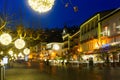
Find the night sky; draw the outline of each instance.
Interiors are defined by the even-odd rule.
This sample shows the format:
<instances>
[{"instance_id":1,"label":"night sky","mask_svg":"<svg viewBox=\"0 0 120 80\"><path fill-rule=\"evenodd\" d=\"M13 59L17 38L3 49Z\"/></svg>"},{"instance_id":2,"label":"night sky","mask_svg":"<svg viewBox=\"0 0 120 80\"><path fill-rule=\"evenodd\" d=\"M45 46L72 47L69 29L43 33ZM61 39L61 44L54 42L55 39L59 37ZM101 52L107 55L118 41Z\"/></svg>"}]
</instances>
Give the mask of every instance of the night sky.
<instances>
[{"instance_id":1,"label":"night sky","mask_svg":"<svg viewBox=\"0 0 120 80\"><path fill-rule=\"evenodd\" d=\"M88 19L96 13L105 10L114 9L120 7L120 0L55 0L55 3L53 7L49 12L43 13L39 13L32 10L28 4L27 0L0 0L0 14L5 15L3 16L7 15L7 21L8 19L10 23L8 24L23 24L26 26L24 27L41 28L56 28L54 27L63 28L65 24L66 25L71 26L75 25L79 25L86 21ZM78 11L76 12L74 12L73 7L76 6L78 7ZM69 3L68 7L65 7L66 2L67 3Z\"/></svg>"}]
</instances>

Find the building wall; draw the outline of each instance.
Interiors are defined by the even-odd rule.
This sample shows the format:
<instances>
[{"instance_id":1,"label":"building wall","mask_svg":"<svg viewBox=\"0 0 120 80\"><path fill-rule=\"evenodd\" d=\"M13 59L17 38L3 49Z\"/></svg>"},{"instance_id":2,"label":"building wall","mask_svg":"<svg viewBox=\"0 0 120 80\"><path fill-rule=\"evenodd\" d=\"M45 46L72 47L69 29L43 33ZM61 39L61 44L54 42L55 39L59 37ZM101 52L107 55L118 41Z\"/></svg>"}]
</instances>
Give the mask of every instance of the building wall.
<instances>
[{"instance_id":1,"label":"building wall","mask_svg":"<svg viewBox=\"0 0 120 80\"><path fill-rule=\"evenodd\" d=\"M87 21L82 25L80 27L81 32L80 35L81 45L83 52L88 52L93 50L97 48L96 46L97 44L98 39L97 41L98 37L98 35L101 35L99 34L98 25L99 15L98 14L94 16Z\"/></svg>"},{"instance_id":2,"label":"building wall","mask_svg":"<svg viewBox=\"0 0 120 80\"><path fill-rule=\"evenodd\" d=\"M107 18L101 21L102 32L107 32L102 35L103 36L109 37L110 40L106 43L111 43L115 42L120 41L120 36L119 38L120 32L120 9L119 11L115 13Z\"/></svg>"},{"instance_id":3,"label":"building wall","mask_svg":"<svg viewBox=\"0 0 120 80\"><path fill-rule=\"evenodd\" d=\"M120 41L120 16L119 18L120 14L120 10L119 9L115 12L116 11L110 11L112 12L104 16L104 18L100 15L103 13L99 13L88 20L80 26L80 39L82 50L82 52L88 52L99 48L103 46L104 45L115 42ZM108 15L110 16L107 16Z\"/></svg>"},{"instance_id":4,"label":"building wall","mask_svg":"<svg viewBox=\"0 0 120 80\"><path fill-rule=\"evenodd\" d=\"M53 42L51 43L49 43L45 46L48 48L46 48L48 51L50 56L53 52L54 53L57 55L54 57L58 56L62 56L62 51L63 43ZM56 47L53 45L58 45L59 47L59 49L57 50L53 49Z\"/></svg>"}]
</instances>

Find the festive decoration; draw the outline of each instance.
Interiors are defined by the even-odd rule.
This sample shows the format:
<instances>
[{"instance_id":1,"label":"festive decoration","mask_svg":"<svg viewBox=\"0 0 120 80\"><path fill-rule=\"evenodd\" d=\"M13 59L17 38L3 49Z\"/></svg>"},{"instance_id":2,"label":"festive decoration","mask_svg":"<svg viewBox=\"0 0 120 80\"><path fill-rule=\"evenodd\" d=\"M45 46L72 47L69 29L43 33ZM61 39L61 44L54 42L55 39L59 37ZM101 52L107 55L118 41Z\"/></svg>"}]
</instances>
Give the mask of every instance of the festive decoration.
<instances>
[{"instance_id":1,"label":"festive decoration","mask_svg":"<svg viewBox=\"0 0 120 80\"><path fill-rule=\"evenodd\" d=\"M46 12L52 9L52 8L54 4L54 0L28 0L28 3L32 9L36 11L41 13Z\"/></svg>"}]
</instances>

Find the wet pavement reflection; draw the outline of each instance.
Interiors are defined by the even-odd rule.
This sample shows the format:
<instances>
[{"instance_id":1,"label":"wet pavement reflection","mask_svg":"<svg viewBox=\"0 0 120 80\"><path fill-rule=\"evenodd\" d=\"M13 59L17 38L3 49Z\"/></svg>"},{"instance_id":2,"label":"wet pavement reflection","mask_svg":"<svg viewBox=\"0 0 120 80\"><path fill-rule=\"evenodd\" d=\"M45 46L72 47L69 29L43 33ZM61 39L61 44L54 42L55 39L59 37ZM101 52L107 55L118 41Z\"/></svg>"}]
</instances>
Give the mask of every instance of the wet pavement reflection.
<instances>
[{"instance_id":1,"label":"wet pavement reflection","mask_svg":"<svg viewBox=\"0 0 120 80\"><path fill-rule=\"evenodd\" d=\"M106 68L102 69L96 68L88 69L90 68L75 67L69 66L63 65L65 66L60 65L62 66L58 66L54 65L54 66L43 64L45 63L38 63L40 64L33 62L35 63L28 63L32 65L28 67L31 68L33 68L38 70L39 72L39 73L43 74L44 73L47 78L48 76L51 77L52 80L120 80L120 69L119 67L113 68Z\"/></svg>"}]
</instances>

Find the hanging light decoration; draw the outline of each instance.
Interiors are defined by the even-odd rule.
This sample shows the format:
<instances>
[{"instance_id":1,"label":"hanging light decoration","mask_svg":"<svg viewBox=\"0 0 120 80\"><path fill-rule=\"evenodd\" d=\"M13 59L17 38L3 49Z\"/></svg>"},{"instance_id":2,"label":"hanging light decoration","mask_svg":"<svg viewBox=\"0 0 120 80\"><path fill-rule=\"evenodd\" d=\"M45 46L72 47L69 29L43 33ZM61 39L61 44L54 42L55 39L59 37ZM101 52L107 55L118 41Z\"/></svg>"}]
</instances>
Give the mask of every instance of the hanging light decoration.
<instances>
[{"instance_id":1,"label":"hanging light decoration","mask_svg":"<svg viewBox=\"0 0 120 80\"><path fill-rule=\"evenodd\" d=\"M7 33L3 33L0 37L0 42L4 45L9 45L12 41L12 39L11 35Z\"/></svg>"},{"instance_id":2,"label":"hanging light decoration","mask_svg":"<svg viewBox=\"0 0 120 80\"><path fill-rule=\"evenodd\" d=\"M68 1L65 5L66 9L69 5L69 4Z\"/></svg>"},{"instance_id":3,"label":"hanging light decoration","mask_svg":"<svg viewBox=\"0 0 120 80\"><path fill-rule=\"evenodd\" d=\"M76 12L78 11L78 7L76 6L73 7L75 13Z\"/></svg>"},{"instance_id":4,"label":"hanging light decoration","mask_svg":"<svg viewBox=\"0 0 120 80\"><path fill-rule=\"evenodd\" d=\"M18 58L19 57L23 58L24 56L21 52L18 54Z\"/></svg>"},{"instance_id":5,"label":"hanging light decoration","mask_svg":"<svg viewBox=\"0 0 120 80\"><path fill-rule=\"evenodd\" d=\"M25 41L22 39L17 39L15 42L15 46L17 49L21 49L24 48L25 44Z\"/></svg>"},{"instance_id":6,"label":"hanging light decoration","mask_svg":"<svg viewBox=\"0 0 120 80\"><path fill-rule=\"evenodd\" d=\"M24 52L25 55L28 55L30 53L30 49L29 48L25 48L23 52Z\"/></svg>"},{"instance_id":7,"label":"hanging light decoration","mask_svg":"<svg viewBox=\"0 0 120 80\"><path fill-rule=\"evenodd\" d=\"M74 11L74 12L78 12L78 6L74 6L71 0L68 0L68 2L66 2L63 0L62 1L62 3L65 4L66 9L69 5L71 5Z\"/></svg>"},{"instance_id":8,"label":"hanging light decoration","mask_svg":"<svg viewBox=\"0 0 120 80\"><path fill-rule=\"evenodd\" d=\"M13 51L11 50L8 52L10 56L13 56Z\"/></svg>"},{"instance_id":9,"label":"hanging light decoration","mask_svg":"<svg viewBox=\"0 0 120 80\"><path fill-rule=\"evenodd\" d=\"M69 0L70 3L73 8L74 12L77 12L78 11L78 7L73 5L73 4L71 0Z\"/></svg>"},{"instance_id":10,"label":"hanging light decoration","mask_svg":"<svg viewBox=\"0 0 120 80\"><path fill-rule=\"evenodd\" d=\"M54 1L56 0L28 0L28 3L32 9L36 11L41 13L46 12L52 9L52 8L54 4Z\"/></svg>"},{"instance_id":11,"label":"hanging light decoration","mask_svg":"<svg viewBox=\"0 0 120 80\"><path fill-rule=\"evenodd\" d=\"M61 0L62 4L65 5L66 9L69 5L69 2L65 2L64 0Z\"/></svg>"}]
</instances>

